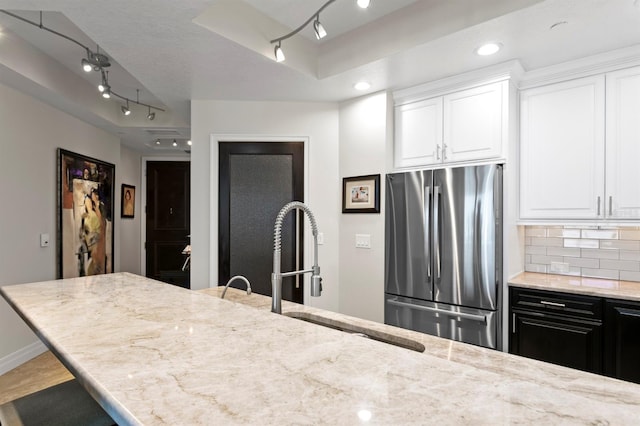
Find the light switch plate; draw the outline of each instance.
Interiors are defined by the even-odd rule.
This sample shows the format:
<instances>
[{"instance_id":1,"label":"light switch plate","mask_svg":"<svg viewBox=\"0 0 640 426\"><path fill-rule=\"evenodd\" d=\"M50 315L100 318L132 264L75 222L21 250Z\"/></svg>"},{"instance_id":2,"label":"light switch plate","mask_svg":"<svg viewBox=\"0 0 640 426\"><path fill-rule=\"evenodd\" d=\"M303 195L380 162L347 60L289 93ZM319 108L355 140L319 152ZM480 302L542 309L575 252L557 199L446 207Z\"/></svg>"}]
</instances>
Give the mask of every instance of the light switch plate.
<instances>
[{"instance_id":1,"label":"light switch plate","mask_svg":"<svg viewBox=\"0 0 640 426\"><path fill-rule=\"evenodd\" d=\"M40 246L43 247L48 247L50 238L48 233L43 233L41 234L40 235Z\"/></svg>"},{"instance_id":2,"label":"light switch plate","mask_svg":"<svg viewBox=\"0 0 640 426\"><path fill-rule=\"evenodd\" d=\"M371 241L370 234L356 234L355 236L356 244L356 248L363 248L370 249L371 247Z\"/></svg>"}]
</instances>

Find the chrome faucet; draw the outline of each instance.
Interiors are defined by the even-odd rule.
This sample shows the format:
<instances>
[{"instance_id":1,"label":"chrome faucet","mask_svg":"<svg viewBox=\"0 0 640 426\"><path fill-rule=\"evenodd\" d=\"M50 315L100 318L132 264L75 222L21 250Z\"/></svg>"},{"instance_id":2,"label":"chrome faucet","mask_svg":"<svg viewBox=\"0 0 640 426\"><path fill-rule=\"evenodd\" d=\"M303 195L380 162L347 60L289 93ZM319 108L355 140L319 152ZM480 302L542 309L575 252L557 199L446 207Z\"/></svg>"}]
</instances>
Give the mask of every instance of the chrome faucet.
<instances>
[{"instance_id":1,"label":"chrome faucet","mask_svg":"<svg viewBox=\"0 0 640 426\"><path fill-rule=\"evenodd\" d=\"M275 313L281 314L282 282L282 277L292 276L311 272L311 284L310 295L317 298L321 295L322 287L320 273L320 269L318 265L318 245L317 238L318 232L315 219L310 209L304 204L298 201L294 201L287 204L281 209L276 218L274 229L273 271L271 276L272 290L272 306L271 311ZM281 273L281 237L282 223L285 217L293 209L303 211L308 217L311 224L312 232L314 240L314 262L311 269Z\"/></svg>"},{"instance_id":2,"label":"chrome faucet","mask_svg":"<svg viewBox=\"0 0 640 426\"><path fill-rule=\"evenodd\" d=\"M249 280L245 277L241 275L237 275L232 277L231 277L226 284L221 296L222 300L223 299L229 286L231 282L238 279L243 281L246 283L247 287L247 295L250 295L252 291L251 286Z\"/></svg>"}]
</instances>

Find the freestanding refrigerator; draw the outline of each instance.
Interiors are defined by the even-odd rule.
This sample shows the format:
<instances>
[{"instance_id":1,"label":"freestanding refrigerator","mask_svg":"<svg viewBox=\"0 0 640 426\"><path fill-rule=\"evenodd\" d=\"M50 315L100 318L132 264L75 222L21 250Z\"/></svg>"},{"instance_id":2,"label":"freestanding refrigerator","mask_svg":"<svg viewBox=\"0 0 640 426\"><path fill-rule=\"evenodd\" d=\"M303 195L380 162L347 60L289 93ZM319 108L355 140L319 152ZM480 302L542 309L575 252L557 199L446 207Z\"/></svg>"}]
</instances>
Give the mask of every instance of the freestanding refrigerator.
<instances>
[{"instance_id":1,"label":"freestanding refrigerator","mask_svg":"<svg viewBox=\"0 0 640 426\"><path fill-rule=\"evenodd\" d=\"M502 349L500 318L502 271L502 165L486 165L395 173L386 175L385 266L385 323L400 327L495 349Z\"/></svg>"}]
</instances>

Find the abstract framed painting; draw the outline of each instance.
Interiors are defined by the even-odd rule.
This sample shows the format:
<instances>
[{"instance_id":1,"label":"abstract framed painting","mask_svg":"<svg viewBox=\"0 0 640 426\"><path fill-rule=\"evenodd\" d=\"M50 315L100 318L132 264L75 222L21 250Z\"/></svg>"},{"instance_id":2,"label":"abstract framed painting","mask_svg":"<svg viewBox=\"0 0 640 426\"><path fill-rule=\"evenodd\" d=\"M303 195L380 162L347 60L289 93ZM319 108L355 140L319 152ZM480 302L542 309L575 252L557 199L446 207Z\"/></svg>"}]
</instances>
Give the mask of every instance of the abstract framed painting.
<instances>
[{"instance_id":1,"label":"abstract framed painting","mask_svg":"<svg viewBox=\"0 0 640 426\"><path fill-rule=\"evenodd\" d=\"M114 271L114 197L115 165L99 160L59 148L57 152L58 159L57 178L58 188L57 229L57 254L58 264L57 272L58 278L68 278L109 273Z\"/></svg>"}]
</instances>

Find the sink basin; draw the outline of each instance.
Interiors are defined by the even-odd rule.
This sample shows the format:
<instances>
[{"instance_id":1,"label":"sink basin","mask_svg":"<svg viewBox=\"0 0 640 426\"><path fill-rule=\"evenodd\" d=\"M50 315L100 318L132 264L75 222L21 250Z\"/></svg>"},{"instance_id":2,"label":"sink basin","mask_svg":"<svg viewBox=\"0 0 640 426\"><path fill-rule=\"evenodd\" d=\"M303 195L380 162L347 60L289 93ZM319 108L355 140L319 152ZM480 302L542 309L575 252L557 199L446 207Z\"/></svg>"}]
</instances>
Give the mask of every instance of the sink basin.
<instances>
[{"instance_id":1,"label":"sink basin","mask_svg":"<svg viewBox=\"0 0 640 426\"><path fill-rule=\"evenodd\" d=\"M308 313L308 312L293 311L283 313L283 315L296 319L348 333L370 339L419 352L425 352L425 346L419 342L406 338L381 331L367 328L353 324Z\"/></svg>"}]
</instances>

